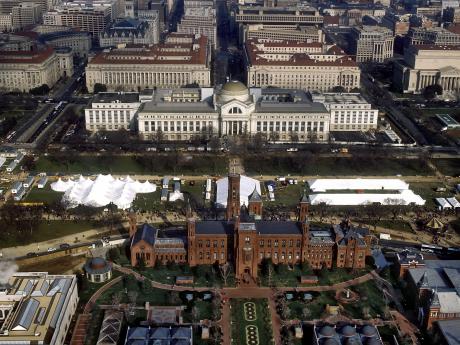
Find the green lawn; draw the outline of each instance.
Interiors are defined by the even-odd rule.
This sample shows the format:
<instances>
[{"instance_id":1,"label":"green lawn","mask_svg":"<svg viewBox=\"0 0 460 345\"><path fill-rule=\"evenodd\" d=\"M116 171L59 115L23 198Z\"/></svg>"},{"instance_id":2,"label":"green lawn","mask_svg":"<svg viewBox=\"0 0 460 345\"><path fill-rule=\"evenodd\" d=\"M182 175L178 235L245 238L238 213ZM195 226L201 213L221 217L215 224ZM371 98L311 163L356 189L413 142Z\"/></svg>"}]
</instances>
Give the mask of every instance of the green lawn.
<instances>
[{"instance_id":1,"label":"green lawn","mask_svg":"<svg viewBox=\"0 0 460 345\"><path fill-rule=\"evenodd\" d=\"M383 220L377 221L375 225L381 227L393 230L398 230L398 231L410 233L414 233L414 232L409 223L405 221L401 220L385 220L387 219ZM366 223L366 221L364 220L360 220L360 222Z\"/></svg>"},{"instance_id":2,"label":"green lawn","mask_svg":"<svg viewBox=\"0 0 460 345\"><path fill-rule=\"evenodd\" d=\"M355 318L364 318L363 308L368 308L370 316L374 318L379 317L383 318L384 316L385 301L384 299L382 290L378 287L374 281L370 281L354 286L351 289L356 292L360 295L360 300L356 303L344 304L342 305L346 313L350 315L350 317Z\"/></svg>"},{"instance_id":3,"label":"green lawn","mask_svg":"<svg viewBox=\"0 0 460 345\"><path fill-rule=\"evenodd\" d=\"M232 326L231 324L232 332L232 344L239 345L249 345L246 340L246 326L256 326L258 330L259 342L260 345L266 345L273 344L273 340L270 311L269 312L268 303L266 299L231 299ZM256 319L252 321L245 320L244 305L246 302L253 302L256 306Z\"/></svg>"},{"instance_id":4,"label":"green lawn","mask_svg":"<svg viewBox=\"0 0 460 345\"><path fill-rule=\"evenodd\" d=\"M324 312L327 305L337 305L334 292L327 291L319 293L315 292L310 293L313 295L313 300L307 302L298 300L288 301L287 304L289 308L290 312L290 319L296 319L303 320L302 314L304 307L308 309L310 313L309 319L317 319L321 318Z\"/></svg>"},{"instance_id":5,"label":"green lawn","mask_svg":"<svg viewBox=\"0 0 460 345\"><path fill-rule=\"evenodd\" d=\"M58 154L45 156L41 156L36 163L35 171L40 172L75 174L94 174L101 173L124 174L156 174L160 175L183 174L195 175L210 174L222 174L226 173L228 164L226 157L213 155L203 154L193 156L180 153L173 155L158 154L146 156L140 155L137 156L129 155L103 154L99 155L78 155L74 154L66 155Z\"/></svg>"},{"instance_id":6,"label":"green lawn","mask_svg":"<svg viewBox=\"0 0 460 345\"><path fill-rule=\"evenodd\" d=\"M250 175L285 175L289 174L294 175L315 175L330 176L349 175L372 176L388 176L400 174L403 175L432 175L433 173L426 163L422 161L413 159L404 159L361 157L350 158L340 157L327 158L319 157L303 157L301 153L297 155L281 156L253 156L245 157L243 161L246 173ZM362 164L364 159L367 164Z\"/></svg>"},{"instance_id":7,"label":"green lawn","mask_svg":"<svg viewBox=\"0 0 460 345\"><path fill-rule=\"evenodd\" d=\"M97 223L82 221L70 221L52 220L50 221L44 221L40 222L38 229L29 236L19 243L15 238L10 238L0 241L0 248L3 248L21 245L26 245L32 243L41 242L69 235L76 235L78 238L78 233L99 227Z\"/></svg>"},{"instance_id":8,"label":"green lawn","mask_svg":"<svg viewBox=\"0 0 460 345\"><path fill-rule=\"evenodd\" d=\"M42 202L49 205L61 200L63 193L56 192L51 189L50 184L49 182L43 189L38 189L36 186L32 188L32 190L28 193L24 199L24 202Z\"/></svg>"},{"instance_id":9,"label":"green lawn","mask_svg":"<svg viewBox=\"0 0 460 345\"><path fill-rule=\"evenodd\" d=\"M435 203L435 198L442 197L446 197L450 196L449 188L445 185L441 183L431 182L411 182L408 187L413 190L413 192L419 195L426 200L425 206L430 209L436 208L437 206ZM436 192L436 188L443 187L447 189L447 192Z\"/></svg>"}]
</instances>

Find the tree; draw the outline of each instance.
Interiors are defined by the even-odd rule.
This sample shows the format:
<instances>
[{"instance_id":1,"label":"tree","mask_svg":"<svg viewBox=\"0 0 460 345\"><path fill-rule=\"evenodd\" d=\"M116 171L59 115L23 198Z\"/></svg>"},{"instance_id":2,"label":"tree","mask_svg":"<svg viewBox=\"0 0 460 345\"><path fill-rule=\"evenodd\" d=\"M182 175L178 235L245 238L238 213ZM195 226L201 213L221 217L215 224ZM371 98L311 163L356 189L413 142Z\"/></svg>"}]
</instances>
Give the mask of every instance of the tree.
<instances>
[{"instance_id":1,"label":"tree","mask_svg":"<svg viewBox=\"0 0 460 345\"><path fill-rule=\"evenodd\" d=\"M384 201L392 215L392 219L394 220L402 213L403 209L406 205L404 201L403 200L388 198L384 200Z\"/></svg>"},{"instance_id":2,"label":"tree","mask_svg":"<svg viewBox=\"0 0 460 345\"><path fill-rule=\"evenodd\" d=\"M265 143L265 137L261 132L257 132L255 136L253 138L253 143L254 149L256 152L260 152L262 149Z\"/></svg>"},{"instance_id":3,"label":"tree","mask_svg":"<svg viewBox=\"0 0 460 345\"><path fill-rule=\"evenodd\" d=\"M311 315L311 312L309 308L308 307L304 307L302 310L302 319L305 320L309 319Z\"/></svg>"},{"instance_id":4,"label":"tree","mask_svg":"<svg viewBox=\"0 0 460 345\"><path fill-rule=\"evenodd\" d=\"M342 86L335 86L332 88L332 92L339 93L341 93L346 92L345 88Z\"/></svg>"},{"instance_id":5,"label":"tree","mask_svg":"<svg viewBox=\"0 0 460 345\"><path fill-rule=\"evenodd\" d=\"M129 291L128 292L128 298L129 302L135 305L137 300L138 295L138 291L136 290L131 290Z\"/></svg>"},{"instance_id":6,"label":"tree","mask_svg":"<svg viewBox=\"0 0 460 345\"><path fill-rule=\"evenodd\" d=\"M181 303L181 300L178 292L176 291L171 291L168 297L169 304L172 305L177 305Z\"/></svg>"},{"instance_id":7,"label":"tree","mask_svg":"<svg viewBox=\"0 0 460 345\"><path fill-rule=\"evenodd\" d=\"M120 256L120 252L118 247L113 247L115 248L110 248L108 252L108 257L110 260L114 262L118 260Z\"/></svg>"},{"instance_id":8,"label":"tree","mask_svg":"<svg viewBox=\"0 0 460 345\"><path fill-rule=\"evenodd\" d=\"M224 285L225 286L227 285L227 281L232 271L231 263L227 262L224 264L219 265L219 271L221 275Z\"/></svg>"},{"instance_id":9,"label":"tree","mask_svg":"<svg viewBox=\"0 0 460 345\"><path fill-rule=\"evenodd\" d=\"M103 84L99 83L96 83L94 86L94 93L96 94L102 92L107 92L107 86Z\"/></svg>"},{"instance_id":10,"label":"tree","mask_svg":"<svg viewBox=\"0 0 460 345\"><path fill-rule=\"evenodd\" d=\"M295 143L299 141L299 137L297 133L298 132L292 131L290 131L290 140Z\"/></svg>"},{"instance_id":11,"label":"tree","mask_svg":"<svg viewBox=\"0 0 460 345\"><path fill-rule=\"evenodd\" d=\"M193 306L191 313L192 318L192 322L195 324L199 322L200 319L199 310L197 306Z\"/></svg>"},{"instance_id":12,"label":"tree","mask_svg":"<svg viewBox=\"0 0 460 345\"><path fill-rule=\"evenodd\" d=\"M274 143L274 142L278 141L280 136L278 132L273 131L271 132L270 132L269 136L269 140Z\"/></svg>"},{"instance_id":13,"label":"tree","mask_svg":"<svg viewBox=\"0 0 460 345\"><path fill-rule=\"evenodd\" d=\"M49 93L50 89L48 85L46 84L42 84L41 86L30 89L29 92L34 95L45 95Z\"/></svg>"},{"instance_id":14,"label":"tree","mask_svg":"<svg viewBox=\"0 0 460 345\"><path fill-rule=\"evenodd\" d=\"M157 143L161 143L163 141L164 137L164 135L162 129L159 127L155 133L154 137L154 141Z\"/></svg>"},{"instance_id":15,"label":"tree","mask_svg":"<svg viewBox=\"0 0 460 345\"><path fill-rule=\"evenodd\" d=\"M209 146L213 152L218 151L220 148L220 141L218 137L216 136L212 136L209 142Z\"/></svg>"},{"instance_id":16,"label":"tree","mask_svg":"<svg viewBox=\"0 0 460 345\"><path fill-rule=\"evenodd\" d=\"M30 171L34 170L36 165L34 156L28 155L26 156L25 156L22 162L22 167L23 165L24 170Z\"/></svg>"},{"instance_id":17,"label":"tree","mask_svg":"<svg viewBox=\"0 0 460 345\"><path fill-rule=\"evenodd\" d=\"M423 96L428 100L432 100L433 99L437 96L442 95L443 91L443 89L441 85L437 84L426 86L423 92Z\"/></svg>"}]
</instances>

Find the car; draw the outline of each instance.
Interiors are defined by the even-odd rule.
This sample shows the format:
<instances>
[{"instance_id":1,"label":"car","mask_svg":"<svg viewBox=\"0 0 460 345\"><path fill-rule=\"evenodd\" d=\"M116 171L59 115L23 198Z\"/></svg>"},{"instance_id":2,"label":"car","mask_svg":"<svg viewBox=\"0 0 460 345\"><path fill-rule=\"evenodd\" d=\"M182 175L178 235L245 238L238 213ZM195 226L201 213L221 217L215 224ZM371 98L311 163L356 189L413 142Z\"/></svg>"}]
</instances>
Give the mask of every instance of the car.
<instances>
[{"instance_id":1,"label":"car","mask_svg":"<svg viewBox=\"0 0 460 345\"><path fill-rule=\"evenodd\" d=\"M110 236L104 236L103 235L102 240L107 242L108 241L110 240Z\"/></svg>"},{"instance_id":2,"label":"car","mask_svg":"<svg viewBox=\"0 0 460 345\"><path fill-rule=\"evenodd\" d=\"M67 243L62 243L64 244L60 244L59 248L62 249L66 249L70 248L70 245Z\"/></svg>"},{"instance_id":3,"label":"car","mask_svg":"<svg viewBox=\"0 0 460 345\"><path fill-rule=\"evenodd\" d=\"M38 254L34 252L30 252L25 255L28 257L34 257L38 255Z\"/></svg>"},{"instance_id":4,"label":"car","mask_svg":"<svg viewBox=\"0 0 460 345\"><path fill-rule=\"evenodd\" d=\"M297 152L298 150L298 148L289 148L285 151L290 152Z\"/></svg>"},{"instance_id":5,"label":"car","mask_svg":"<svg viewBox=\"0 0 460 345\"><path fill-rule=\"evenodd\" d=\"M53 247L50 247L46 250L49 252L53 252L57 250L57 249Z\"/></svg>"}]
</instances>

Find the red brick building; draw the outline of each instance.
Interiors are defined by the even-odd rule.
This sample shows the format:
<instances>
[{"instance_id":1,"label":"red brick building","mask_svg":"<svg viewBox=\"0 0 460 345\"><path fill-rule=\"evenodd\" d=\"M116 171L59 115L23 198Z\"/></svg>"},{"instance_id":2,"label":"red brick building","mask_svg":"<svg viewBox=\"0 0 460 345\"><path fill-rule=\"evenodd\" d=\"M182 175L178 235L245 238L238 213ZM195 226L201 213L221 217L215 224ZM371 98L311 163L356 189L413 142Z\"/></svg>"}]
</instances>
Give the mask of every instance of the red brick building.
<instances>
[{"instance_id":1,"label":"red brick building","mask_svg":"<svg viewBox=\"0 0 460 345\"><path fill-rule=\"evenodd\" d=\"M190 216L187 220L187 231L186 238L158 238L159 231L146 224L135 232L135 227L131 227L131 261L133 266L138 265L141 258L147 266L153 266L157 260L163 261L187 262L191 266L229 262L233 264L237 278L244 280L257 278L259 266L264 259L270 259L275 264L294 264L307 261L312 268L319 269L323 267L332 268L335 258L338 267L357 268L364 267L366 255L370 255L370 237L366 229L355 229L350 226L339 225L332 228L317 229L311 228L308 219L308 198L304 195L300 201L298 221L271 221L263 220L263 201L256 188L248 199L248 205L240 205L240 175L229 175L227 208L225 220L209 220L199 221Z\"/></svg>"}]
</instances>

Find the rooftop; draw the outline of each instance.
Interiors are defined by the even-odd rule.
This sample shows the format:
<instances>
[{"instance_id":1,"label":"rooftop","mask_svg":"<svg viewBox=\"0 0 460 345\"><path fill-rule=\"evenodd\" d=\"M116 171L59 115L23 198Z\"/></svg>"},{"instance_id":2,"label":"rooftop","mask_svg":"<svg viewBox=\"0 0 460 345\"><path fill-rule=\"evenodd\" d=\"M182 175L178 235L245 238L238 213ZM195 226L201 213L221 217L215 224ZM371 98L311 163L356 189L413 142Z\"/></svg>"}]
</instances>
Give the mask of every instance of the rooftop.
<instances>
[{"instance_id":1,"label":"rooftop","mask_svg":"<svg viewBox=\"0 0 460 345\"><path fill-rule=\"evenodd\" d=\"M92 103L132 103L139 102L139 94L137 93L121 92L102 92L93 96L92 101Z\"/></svg>"},{"instance_id":2,"label":"rooftop","mask_svg":"<svg viewBox=\"0 0 460 345\"><path fill-rule=\"evenodd\" d=\"M446 342L447 345L460 345L460 320L456 319L458 320L441 320L437 321L437 325Z\"/></svg>"}]
</instances>

